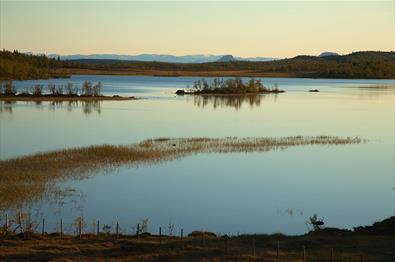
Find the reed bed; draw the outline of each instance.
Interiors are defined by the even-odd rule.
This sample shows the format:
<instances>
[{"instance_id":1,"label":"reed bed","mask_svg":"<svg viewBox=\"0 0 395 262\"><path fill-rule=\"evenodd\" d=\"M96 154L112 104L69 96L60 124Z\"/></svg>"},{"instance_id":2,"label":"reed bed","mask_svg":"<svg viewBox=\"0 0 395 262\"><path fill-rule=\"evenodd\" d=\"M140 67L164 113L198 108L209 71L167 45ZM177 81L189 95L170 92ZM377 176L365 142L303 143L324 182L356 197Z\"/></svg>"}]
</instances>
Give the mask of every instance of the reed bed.
<instances>
[{"instance_id":1,"label":"reed bed","mask_svg":"<svg viewBox=\"0 0 395 262\"><path fill-rule=\"evenodd\" d=\"M108 171L123 165L133 166L157 163L181 158L189 155L203 153L261 152L284 149L295 146L318 145L336 145L357 144L365 141L358 137L350 137L344 138L329 136L308 137L296 136L294 137L272 138L239 138L235 137L219 138L165 138L149 139L139 143L130 145L104 145L67 149L24 156L0 161L0 210L21 205L25 201L39 197L52 185L57 182L68 179L82 179L99 171Z\"/></svg>"}]
</instances>

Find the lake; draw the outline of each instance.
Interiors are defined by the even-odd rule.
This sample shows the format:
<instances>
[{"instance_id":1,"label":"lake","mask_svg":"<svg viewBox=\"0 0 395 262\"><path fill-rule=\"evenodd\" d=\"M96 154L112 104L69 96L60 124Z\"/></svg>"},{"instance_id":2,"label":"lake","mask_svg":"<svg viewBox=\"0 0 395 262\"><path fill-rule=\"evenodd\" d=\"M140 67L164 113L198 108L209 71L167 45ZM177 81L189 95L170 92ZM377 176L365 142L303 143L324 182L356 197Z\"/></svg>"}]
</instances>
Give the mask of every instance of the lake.
<instances>
[{"instance_id":1,"label":"lake","mask_svg":"<svg viewBox=\"0 0 395 262\"><path fill-rule=\"evenodd\" d=\"M99 218L102 224L113 225L118 220L124 233L132 233L133 227L145 218L149 219L149 231L156 233L160 225L167 232L169 224L174 225L174 232L178 234L182 227L186 233L202 229L222 234L271 233L301 234L307 232L306 220L314 214L324 218L326 226L346 228L368 224L395 215L395 80L367 80L262 78L262 83L267 86L278 85L285 93L264 95L253 97L222 97L174 96L175 91L192 85L198 78L190 77L105 76L87 75L61 79L13 82L17 89L22 90L36 84L60 84L70 82L80 87L83 81L102 82L104 95L138 96L141 100L82 103L19 102L11 103L0 102L0 158L4 159L53 150L104 144L130 144L157 137L207 137L212 138L235 137L271 137L327 135L345 137L357 136L370 141L360 144L328 146L304 146L267 152L214 154L206 153L193 155L171 161L135 167L125 166L106 172L94 173L83 179L57 181L47 189L48 193L33 201L27 199L22 207L13 206L2 212L30 212L37 221L45 217L49 224L48 230L55 230L60 217L64 218L66 231L73 231L72 223L79 216L84 216L88 222L87 230L92 230L91 221ZM319 89L320 93L309 93L308 89Z\"/></svg>"}]
</instances>

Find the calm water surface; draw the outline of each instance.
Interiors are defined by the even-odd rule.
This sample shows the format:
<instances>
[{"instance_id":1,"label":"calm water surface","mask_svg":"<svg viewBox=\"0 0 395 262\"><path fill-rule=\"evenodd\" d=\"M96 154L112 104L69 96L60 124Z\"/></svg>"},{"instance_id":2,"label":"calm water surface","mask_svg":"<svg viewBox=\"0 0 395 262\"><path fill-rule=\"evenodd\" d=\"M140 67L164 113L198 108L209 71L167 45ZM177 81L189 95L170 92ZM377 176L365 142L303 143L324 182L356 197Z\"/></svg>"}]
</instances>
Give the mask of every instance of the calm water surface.
<instances>
[{"instance_id":1,"label":"calm water surface","mask_svg":"<svg viewBox=\"0 0 395 262\"><path fill-rule=\"evenodd\" d=\"M61 83L72 82L79 87L84 80L101 81L104 86L103 94L134 95L145 99L133 101L110 101L91 103L34 103L18 102L9 104L0 101L0 158L4 159L51 150L99 144L129 144L156 137L266 137L331 135L344 137L353 136L369 139L365 144L337 146L313 146L297 147L285 150L258 153L200 154L156 165L135 167L122 167L107 173L92 174L89 179L58 182L63 194L31 203L27 200L24 208L34 213L37 219L44 217L54 226L61 216L69 226L76 217L82 215L89 221L99 219L107 225L119 220L124 232L132 233L132 226L149 217L149 231L156 232L158 227L174 223L177 233L181 227L187 232L198 229L231 234L242 233L281 233L296 234L307 232L305 221L314 213L324 218L327 226L348 228L368 224L395 214L395 138L395 84L393 80L343 80L263 78L262 83L269 86L276 84L287 93L246 98L174 97L174 91L192 84L198 78L184 77L75 76L64 80L26 81L14 82L19 91L34 84ZM322 92L310 93L306 90L318 88Z\"/></svg>"}]
</instances>

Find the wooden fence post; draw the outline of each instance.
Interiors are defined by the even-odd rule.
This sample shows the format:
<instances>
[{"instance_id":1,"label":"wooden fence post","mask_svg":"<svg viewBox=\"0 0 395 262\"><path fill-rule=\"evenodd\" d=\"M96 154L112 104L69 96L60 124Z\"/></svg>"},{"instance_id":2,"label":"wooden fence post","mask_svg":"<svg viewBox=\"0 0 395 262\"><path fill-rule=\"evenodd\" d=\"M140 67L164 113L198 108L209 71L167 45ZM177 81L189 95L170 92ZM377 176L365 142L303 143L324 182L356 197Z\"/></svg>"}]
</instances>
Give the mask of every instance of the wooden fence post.
<instances>
[{"instance_id":1,"label":"wooden fence post","mask_svg":"<svg viewBox=\"0 0 395 262\"><path fill-rule=\"evenodd\" d=\"M306 260L306 250L304 245L303 247L303 262L307 261Z\"/></svg>"},{"instance_id":2,"label":"wooden fence post","mask_svg":"<svg viewBox=\"0 0 395 262\"><path fill-rule=\"evenodd\" d=\"M333 248L331 248L330 259L331 262L335 261L334 260L334 255Z\"/></svg>"},{"instance_id":3,"label":"wooden fence post","mask_svg":"<svg viewBox=\"0 0 395 262\"><path fill-rule=\"evenodd\" d=\"M253 256L255 259L256 255L256 251L255 242L255 238L254 236L252 240L253 252Z\"/></svg>"},{"instance_id":4,"label":"wooden fence post","mask_svg":"<svg viewBox=\"0 0 395 262\"><path fill-rule=\"evenodd\" d=\"M99 236L100 232L100 223L98 219L97 221L97 236Z\"/></svg>"},{"instance_id":5,"label":"wooden fence post","mask_svg":"<svg viewBox=\"0 0 395 262\"><path fill-rule=\"evenodd\" d=\"M61 217L60 222L60 237L62 240L63 234L63 220Z\"/></svg>"},{"instance_id":6,"label":"wooden fence post","mask_svg":"<svg viewBox=\"0 0 395 262\"><path fill-rule=\"evenodd\" d=\"M184 246L183 235L183 230L181 227L181 237L182 247L184 250Z\"/></svg>"},{"instance_id":7,"label":"wooden fence post","mask_svg":"<svg viewBox=\"0 0 395 262\"><path fill-rule=\"evenodd\" d=\"M8 233L9 225L8 213L7 215L6 213L5 221L5 225L6 229L5 227L6 233Z\"/></svg>"},{"instance_id":8,"label":"wooden fence post","mask_svg":"<svg viewBox=\"0 0 395 262\"><path fill-rule=\"evenodd\" d=\"M119 237L119 223L117 220L116 227L116 239L120 238Z\"/></svg>"},{"instance_id":9,"label":"wooden fence post","mask_svg":"<svg viewBox=\"0 0 395 262\"><path fill-rule=\"evenodd\" d=\"M137 224L137 229L136 236L137 234L137 239L139 239L140 228L140 224Z\"/></svg>"},{"instance_id":10,"label":"wooden fence post","mask_svg":"<svg viewBox=\"0 0 395 262\"><path fill-rule=\"evenodd\" d=\"M42 221L42 236L44 239L45 231L45 218L43 218Z\"/></svg>"},{"instance_id":11,"label":"wooden fence post","mask_svg":"<svg viewBox=\"0 0 395 262\"><path fill-rule=\"evenodd\" d=\"M277 243L277 247L276 258L278 261L279 257L280 246L280 242L278 239Z\"/></svg>"},{"instance_id":12,"label":"wooden fence post","mask_svg":"<svg viewBox=\"0 0 395 262\"><path fill-rule=\"evenodd\" d=\"M160 244L162 244L162 229L163 228L159 227L159 236Z\"/></svg>"},{"instance_id":13,"label":"wooden fence post","mask_svg":"<svg viewBox=\"0 0 395 262\"><path fill-rule=\"evenodd\" d=\"M79 237L81 240L82 236L82 217L80 217L79 222Z\"/></svg>"}]
</instances>

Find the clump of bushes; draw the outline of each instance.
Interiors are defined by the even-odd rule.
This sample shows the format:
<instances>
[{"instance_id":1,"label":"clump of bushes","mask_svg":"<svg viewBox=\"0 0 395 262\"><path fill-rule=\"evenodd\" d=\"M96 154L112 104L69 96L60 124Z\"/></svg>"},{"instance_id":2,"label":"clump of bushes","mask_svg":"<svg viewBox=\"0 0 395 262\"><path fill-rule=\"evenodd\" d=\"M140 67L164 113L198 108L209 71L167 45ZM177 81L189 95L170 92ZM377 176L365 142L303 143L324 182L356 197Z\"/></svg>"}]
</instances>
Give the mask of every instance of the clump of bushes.
<instances>
[{"instance_id":1,"label":"clump of bushes","mask_svg":"<svg viewBox=\"0 0 395 262\"><path fill-rule=\"evenodd\" d=\"M101 94L102 83L100 81L93 85L93 83L89 81L84 81L83 85L82 86L81 95L84 96L100 96Z\"/></svg>"},{"instance_id":2,"label":"clump of bushes","mask_svg":"<svg viewBox=\"0 0 395 262\"><path fill-rule=\"evenodd\" d=\"M204 79L199 80L194 82L193 87L193 91L190 93L209 93L232 94L236 94L259 93L279 93L284 91L278 89L277 83L274 87L270 88L265 87L261 82L261 80L256 80L253 78L246 82L243 82L241 78L237 77L234 79L228 79L225 81L224 79L214 78L210 84Z\"/></svg>"},{"instance_id":3,"label":"clump of bushes","mask_svg":"<svg viewBox=\"0 0 395 262\"><path fill-rule=\"evenodd\" d=\"M101 90L103 85L100 81L95 84L89 81L84 82L81 88L81 92L79 92L79 88L74 86L71 82L64 85L56 85L49 82L47 89L49 93L44 93L44 85L38 84L35 85L30 88L25 89L18 93L15 87L11 81L6 81L0 85L0 95L11 96L19 95L26 96L42 96L46 95L53 96L88 96L86 97L95 96L102 96Z\"/></svg>"},{"instance_id":4,"label":"clump of bushes","mask_svg":"<svg viewBox=\"0 0 395 262\"><path fill-rule=\"evenodd\" d=\"M78 94L78 87L74 87L72 83L67 83L65 89L66 87L66 95L71 96L77 96Z\"/></svg>"}]
</instances>

